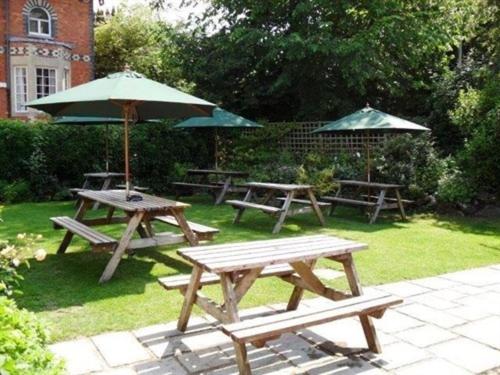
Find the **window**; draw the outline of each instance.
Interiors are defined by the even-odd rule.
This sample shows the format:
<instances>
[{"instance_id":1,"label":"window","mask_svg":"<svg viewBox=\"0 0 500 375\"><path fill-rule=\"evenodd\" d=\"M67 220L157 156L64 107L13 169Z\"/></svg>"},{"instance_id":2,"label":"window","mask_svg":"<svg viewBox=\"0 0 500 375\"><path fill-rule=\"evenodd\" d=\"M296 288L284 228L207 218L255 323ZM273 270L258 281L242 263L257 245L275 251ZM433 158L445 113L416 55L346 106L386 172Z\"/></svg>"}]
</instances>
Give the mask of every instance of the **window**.
<instances>
[{"instance_id":1,"label":"window","mask_svg":"<svg viewBox=\"0 0 500 375\"><path fill-rule=\"evenodd\" d=\"M62 90L66 90L70 88L71 86L70 70L68 69L64 69L62 81Z\"/></svg>"},{"instance_id":2,"label":"window","mask_svg":"<svg viewBox=\"0 0 500 375\"><path fill-rule=\"evenodd\" d=\"M52 94L56 92L56 70L47 68L36 68L36 88L37 98L41 98Z\"/></svg>"},{"instance_id":3,"label":"window","mask_svg":"<svg viewBox=\"0 0 500 375\"><path fill-rule=\"evenodd\" d=\"M26 104L28 100L27 97L27 67L15 67L14 75L15 93L15 112L27 112Z\"/></svg>"},{"instance_id":4,"label":"window","mask_svg":"<svg viewBox=\"0 0 500 375\"><path fill-rule=\"evenodd\" d=\"M49 14L45 9L38 7L31 9L29 16L28 25L29 29L29 34L33 35L44 36L51 36L51 18Z\"/></svg>"}]
</instances>

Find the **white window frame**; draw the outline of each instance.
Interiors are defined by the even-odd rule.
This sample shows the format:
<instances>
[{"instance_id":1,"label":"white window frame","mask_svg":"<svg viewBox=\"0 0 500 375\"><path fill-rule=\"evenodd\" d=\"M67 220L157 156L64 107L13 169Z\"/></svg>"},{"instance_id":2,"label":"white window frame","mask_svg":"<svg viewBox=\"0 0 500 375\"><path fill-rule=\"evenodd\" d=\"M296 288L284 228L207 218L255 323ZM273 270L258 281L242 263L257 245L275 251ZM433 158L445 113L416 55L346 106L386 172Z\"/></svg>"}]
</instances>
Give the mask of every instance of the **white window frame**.
<instances>
[{"instance_id":1,"label":"white window frame","mask_svg":"<svg viewBox=\"0 0 500 375\"><path fill-rule=\"evenodd\" d=\"M58 69L53 67L36 66L35 69L34 74L35 82L35 96L37 99L45 97L45 96L38 97L38 93L38 69L50 70L54 71L54 93L58 93L58 84L57 86L58 80ZM50 93L46 96L54 94Z\"/></svg>"},{"instance_id":2,"label":"white window frame","mask_svg":"<svg viewBox=\"0 0 500 375\"><path fill-rule=\"evenodd\" d=\"M71 70L68 68L64 68L62 72L62 90L66 90L70 88L71 88Z\"/></svg>"},{"instance_id":3,"label":"white window frame","mask_svg":"<svg viewBox=\"0 0 500 375\"><path fill-rule=\"evenodd\" d=\"M29 35L39 36L46 37L52 37L52 18L50 14L47 10L42 7L35 7L30 10L30 11L28 15L28 31ZM42 11L46 14L48 18L47 20L38 18L35 18L31 16L32 12L37 9L38 9ZM42 30L41 24L47 22L48 22L48 33L44 33L40 31ZM31 28L31 20L36 21L37 25L37 31L32 31Z\"/></svg>"},{"instance_id":4,"label":"white window frame","mask_svg":"<svg viewBox=\"0 0 500 375\"><path fill-rule=\"evenodd\" d=\"M28 103L29 83L29 74L27 66L14 66L14 90L15 88L14 97L14 111L17 113L27 113L28 109L26 105ZM24 95L24 110L20 108L18 100L18 72L20 70L24 70L24 78L25 82Z\"/></svg>"}]
</instances>

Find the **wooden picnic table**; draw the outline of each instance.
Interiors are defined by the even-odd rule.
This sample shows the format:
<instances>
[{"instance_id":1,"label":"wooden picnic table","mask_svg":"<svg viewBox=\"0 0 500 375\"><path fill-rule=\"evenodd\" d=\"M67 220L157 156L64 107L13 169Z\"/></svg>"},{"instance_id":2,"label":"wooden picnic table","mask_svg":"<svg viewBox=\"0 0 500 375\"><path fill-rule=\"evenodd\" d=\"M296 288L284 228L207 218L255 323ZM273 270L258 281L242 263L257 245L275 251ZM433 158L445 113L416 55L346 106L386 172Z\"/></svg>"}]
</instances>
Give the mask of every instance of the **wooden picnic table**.
<instances>
[{"instance_id":1,"label":"wooden picnic table","mask_svg":"<svg viewBox=\"0 0 500 375\"><path fill-rule=\"evenodd\" d=\"M318 202L314 194L312 185L287 184L255 182L250 182L246 184L248 190L243 200L228 200L225 202L238 210L234 219L235 224L239 222L246 208L259 209L265 213L278 216L278 219L273 229L273 234L279 233L286 218L286 217L309 212L314 211L321 225L325 225L324 217L321 211L321 207L330 206L330 204L323 202ZM256 191L264 191L264 198L258 203ZM278 207L269 204L274 199L282 204ZM302 194L307 199L298 199ZM292 208L292 205L301 207L296 209Z\"/></svg>"},{"instance_id":2,"label":"wooden picnic table","mask_svg":"<svg viewBox=\"0 0 500 375\"><path fill-rule=\"evenodd\" d=\"M335 196L327 196L321 197L321 199L332 203L330 210L330 215L332 215L337 204L341 204L357 206L364 208L371 209L370 225L375 222L381 210L398 209L400 213L402 220L406 220L404 205L406 203L412 203L412 201L401 199L400 190L404 185L351 180L335 180L339 187ZM344 187L356 187L356 198L343 196ZM390 192L394 193L394 197L389 197Z\"/></svg>"},{"instance_id":3,"label":"wooden picnic table","mask_svg":"<svg viewBox=\"0 0 500 375\"><path fill-rule=\"evenodd\" d=\"M176 199L181 196L184 191L193 189L206 190L214 194L215 200L215 204L218 205L222 203L227 193L234 192L242 192L242 187L234 184L233 180L236 179L246 178L250 175L246 172L236 171L227 171L215 169L188 169L185 178L183 182L174 182L173 184L176 189ZM224 180L212 182L209 177L221 178Z\"/></svg>"},{"instance_id":4,"label":"wooden picnic table","mask_svg":"<svg viewBox=\"0 0 500 375\"><path fill-rule=\"evenodd\" d=\"M157 246L180 243L187 241L192 246L198 245L198 237L187 221L183 211L191 205L134 191L132 195L142 197L141 201L127 201L124 190L105 190L99 191L87 190L79 193L81 203L73 219L68 217L57 217L51 219L57 228L65 228L67 231L58 249L58 253L64 253L69 245L75 233L88 240L95 250L113 251L113 254L99 281L104 282L111 278L125 252L132 252L138 249ZM91 228L93 226L112 224L126 223L127 227L118 241ZM182 234L164 233L155 233L150 221L157 220L180 227ZM96 218L84 218L91 206L96 202L108 207L107 216ZM115 217L116 210L122 210L125 215ZM137 231L140 239L133 239L133 235ZM167 222L170 217L172 223Z\"/></svg>"},{"instance_id":5,"label":"wooden picnic table","mask_svg":"<svg viewBox=\"0 0 500 375\"><path fill-rule=\"evenodd\" d=\"M388 307L401 302L401 299L386 295L363 296L362 289L352 256L353 252L367 249L365 244L326 235L316 235L290 238L179 249L178 253L193 265L191 276L175 276L159 279L160 284L168 290L177 289L185 296L177 326L180 331L186 330L194 303L218 320L223 323L222 331L233 338L240 374L251 374L245 343L251 343L259 347L264 345L267 340L274 339L285 333L343 318L358 316L370 350L379 353L381 349L371 317L380 318ZM278 313L241 322L238 310L239 303L258 278L274 276L294 286L285 312ZM314 274L314 267L319 258L325 258L342 264L352 293L346 293L327 286ZM337 302L325 308L305 308L297 309L303 296L304 290ZM202 286L219 283L223 293L223 303L219 304L201 293Z\"/></svg>"},{"instance_id":6,"label":"wooden picnic table","mask_svg":"<svg viewBox=\"0 0 500 375\"><path fill-rule=\"evenodd\" d=\"M83 174L85 178L84 182L81 188L74 188L69 190L76 195L80 192L90 189L98 182L100 181L100 190L107 190L113 188L117 180L122 181L126 175L124 173L112 172L90 172ZM93 209L97 209L99 207L99 203L95 203ZM76 204L77 206L80 204L80 200L78 199Z\"/></svg>"}]
</instances>

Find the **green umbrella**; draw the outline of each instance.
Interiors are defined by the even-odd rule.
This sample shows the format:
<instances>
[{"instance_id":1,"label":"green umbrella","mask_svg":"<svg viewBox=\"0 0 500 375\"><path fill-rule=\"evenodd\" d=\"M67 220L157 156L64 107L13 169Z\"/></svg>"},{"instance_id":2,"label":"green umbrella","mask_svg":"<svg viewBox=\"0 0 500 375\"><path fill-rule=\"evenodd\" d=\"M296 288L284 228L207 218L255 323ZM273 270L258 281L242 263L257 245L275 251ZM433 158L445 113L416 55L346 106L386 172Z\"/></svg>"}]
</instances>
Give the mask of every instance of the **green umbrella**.
<instances>
[{"instance_id":1,"label":"green umbrella","mask_svg":"<svg viewBox=\"0 0 500 375\"><path fill-rule=\"evenodd\" d=\"M55 118L52 124L61 125L105 125L106 132L105 139L105 166L106 172L109 172L109 124L123 124L124 119L120 118L104 117L89 117L67 116L62 116L64 117ZM156 123L161 121L158 120L149 120L148 123L152 122Z\"/></svg>"},{"instance_id":2,"label":"green umbrella","mask_svg":"<svg viewBox=\"0 0 500 375\"><path fill-rule=\"evenodd\" d=\"M182 129L201 128L210 128L215 130L215 167L217 170L218 164L218 144L217 129L222 128L262 128L263 126L255 122L230 112L224 110L224 109L218 107L213 110L212 116L200 117L192 117L174 126L174 128Z\"/></svg>"},{"instance_id":3,"label":"green umbrella","mask_svg":"<svg viewBox=\"0 0 500 375\"><path fill-rule=\"evenodd\" d=\"M343 132L346 133L356 131L365 131L368 139L369 131L386 132L384 131L397 132L429 131L430 129L409 121L383 112L372 108L368 104L366 107L352 114L335 121L329 123L313 131L313 133ZM370 151L367 139L366 149L367 147L367 181L370 182L371 176L370 169Z\"/></svg>"},{"instance_id":4,"label":"green umbrella","mask_svg":"<svg viewBox=\"0 0 500 375\"><path fill-rule=\"evenodd\" d=\"M126 196L129 197L130 176L129 167L129 122L141 122L154 119L177 118L188 117L198 115L210 115L215 105L209 102L182 92L171 87L149 79L138 73L125 69L125 71L108 75L107 77L95 80L70 89L28 103L29 107L44 111L54 116L110 117L115 118L123 118L124 128L125 173L126 185Z\"/></svg>"}]
</instances>

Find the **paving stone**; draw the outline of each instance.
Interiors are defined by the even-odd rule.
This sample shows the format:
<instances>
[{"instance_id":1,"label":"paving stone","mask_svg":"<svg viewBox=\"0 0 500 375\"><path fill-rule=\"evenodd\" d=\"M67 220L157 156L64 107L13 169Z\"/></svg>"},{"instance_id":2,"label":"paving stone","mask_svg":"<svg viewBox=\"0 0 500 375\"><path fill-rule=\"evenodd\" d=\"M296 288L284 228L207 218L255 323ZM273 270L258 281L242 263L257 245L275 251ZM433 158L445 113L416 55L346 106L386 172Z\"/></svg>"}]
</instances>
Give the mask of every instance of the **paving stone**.
<instances>
[{"instance_id":1,"label":"paving stone","mask_svg":"<svg viewBox=\"0 0 500 375\"><path fill-rule=\"evenodd\" d=\"M466 297L460 300L460 304L461 303L465 305L474 307L486 312L493 314L500 315L500 293L490 292L484 293Z\"/></svg>"},{"instance_id":2,"label":"paving stone","mask_svg":"<svg viewBox=\"0 0 500 375\"><path fill-rule=\"evenodd\" d=\"M454 332L472 339L481 343L486 344L500 350L500 316L493 316L491 317L472 322L455 328Z\"/></svg>"},{"instance_id":3,"label":"paving stone","mask_svg":"<svg viewBox=\"0 0 500 375\"><path fill-rule=\"evenodd\" d=\"M478 308L469 306L459 306L454 308L446 310L446 312L453 315L465 320L472 321L477 320L491 315L489 313Z\"/></svg>"},{"instance_id":4,"label":"paving stone","mask_svg":"<svg viewBox=\"0 0 500 375\"><path fill-rule=\"evenodd\" d=\"M464 369L444 360L436 358L432 358L427 360L421 361L414 364L397 369L393 373L396 375L431 375L435 374L450 375L473 375L469 372Z\"/></svg>"},{"instance_id":5,"label":"paving stone","mask_svg":"<svg viewBox=\"0 0 500 375\"><path fill-rule=\"evenodd\" d=\"M447 289L437 290L427 294L427 296L454 302L460 303L460 299L467 297L469 294L467 289L471 288L476 292L472 294L477 294L478 290L482 293L482 290L475 287L469 287L464 285L464 286L459 288L457 287L449 288Z\"/></svg>"},{"instance_id":6,"label":"paving stone","mask_svg":"<svg viewBox=\"0 0 500 375\"><path fill-rule=\"evenodd\" d=\"M380 330L384 332L389 334L405 330L411 328L423 325L424 323L418 320L398 312L393 309L388 309L382 318L383 319L378 320L374 319L375 326Z\"/></svg>"},{"instance_id":7,"label":"paving stone","mask_svg":"<svg viewBox=\"0 0 500 375\"><path fill-rule=\"evenodd\" d=\"M414 284L416 284L423 287L435 290L440 290L457 286L461 285L460 283L453 281L437 276L433 277L425 278L413 280L409 281Z\"/></svg>"},{"instance_id":8,"label":"paving stone","mask_svg":"<svg viewBox=\"0 0 500 375\"><path fill-rule=\"evenodd\" d=\"M194 374L211 370L227 366L232 364L231 360L225 352L219 348L212 348L196 352L189 352L176 356L177 360L187 369L190 374Z\"/></svg>"},{"instance_id":9,"label":"paving stone","mask_svg":"<svg viewBox=\"0 0 500 375\"><path fill-rule=\"evenodd\" d=\"M180 364L175 357L171 357L160 361L155 361L134 365L133 370L139 375L184 375L189 374Z\"/></svg>"},{"instance_id":10,"label":"paving stone","mask_svg":"<svg viewBox=\"0 0 500 375\"><path fill-rule=\"evenodd\" d=\"M261 317L274 314L276 313L276 310L275 310L268 306L260 306L252 308L251 308L239 311L239 315L241 319L241 320L257 318L257 317Z\"/></svg>"},{"instance_id":11,"label":"paving stone","mask_svg":"<svg viewBox=\"0 0 500 375\"><path fill-rule=\"evenodd\" d=\"M57 343L50 346L50 350L57 356L65 360L67 370L69 374L74 375L103 370L106 367L96 348L90 339L86 338L74 340Z\"/></svg>"},{"instance_id":12,"label":"paving stone","mask_svg":"<svg viewBox=\"0 0 500 375\"><path fill-rule=\"evenodd\" d=\"M495 367L500 366L500 351L492 349L482 344L478 343L466 338L458 338L446 342L429 347L428 350L434 353L436 356L447 360L474 373L479 373Z\"/></svg>"},{"instance_id":13,"label":"paving stone","mask_svg":"<svg viewBox=\"0 0 500 375\"><path fill-rule=\"evenodd\" d=\"M378 375L387 374L387 372L374 366L367 361L357 356L344 357L340 356L330 356L330 357L317 360L308 364L308 365L305 369L309 375L354 375L358 374L369 375Z\"/></svg>"},{"instance_id":14,"label":"paving stone","mask_svg":"<svg viewBox=\"0 0 500 375\"><path fill-rule=\"evenodd\" d=\"M128 367L124 367L122 368L118 368L110 369L100 372L96 373L92 373L92 375L137 375L137 372L132 368Z\"/></svg>"},{"instance_id":15,"label":"paving stone","mask_svg":"<svg viewBox=\"0 0 500 375\"><path fill-rule=\"evenodd\" d=\"M436 297L429 294L424 294L420 295L414 296L407 298L408 304L413 303L419 303L435 309L441 310L450 309L456 307L458 307L457 303L452 302L448 300Z\"/></svg>"},{"instance_id":16,"label":"paving stone","mask_svg":"<svg viewBox=\"0 0 500 375\"><path fill-rule=\"evenodd\" d=\"M420 327L414 328L397 333L395 335L405 341L413 345L417 346L421 348L441 342L452 339L458 336L448 331L438 327L431 325L425 325Z\"/></svg>"},{"instance_id":17,"label":"paving stone","mask_svg":"<svg viewBox=\"0 0 500 375\"><path fill-rule=\"evenodd\" d=\"M268 366L284 360L284 357L282 357L277 353L271 350L267 347L259 348L254 347L253 345L247 344L246 346L248 359L252 368L258 368ZM230 358L232 363L236 363L235 353L233 344L222 346L222 349L226 355Z\"/></svg>"},{"instance_id":18,"label":"paving stone","mask_svg":"<svg viewBox=\"0 0 500 375\"><path fill-rule=\"evenodd\" d=\"M496 283L500 283L500 270L495 269L487 267L482 267L484 268L479 268L463 271L441 275L441 277L454 281L457 281L467 285L477 286L481 286L490 285Z\"/></svg>"},{"instance_id":19,"label":"paving stone","mask_svg":"<svg viewBox=\"0 0 500 375\"><path fill-rule=\"evenodd\" d=\"M400 282L382 285L376 285L376 289L401 297L407 297L424 293L431 291L431 289L420 286L407 281Z\"/></svg>"},{"instance_id":20,"label":"paving stone","mask_svg":"<svg viewBox=\"0 0 500 375\"><path fill-rule=\"evenodd\" d=\"M171 337L160 337L141 342L143 345L153 353L155 357L159 359L171 356L178 352L188 352L191 350L184 344L183 340L187 339L188 336L173 336Z\"/></svg>"},{"instance_id":21,"label":"paving stone","mask_svg":"<svg viewBox=\"0 0 500 375\"><path fill-rule=\"evenodd\" d=\"M487 290L495 292L500 293L500 283L496 284L493 284L489 286L486 287Z\"/></svg>"},{"instance_id":22,"label":"paving stone","mask_svg":"<svg viewBox=\"0 0 500 375\"><path fill-rule=\"evenodd\" d=\"M493 265L489 267L496 270L500 270L500 264L496 264L498 265Z\"/></svg>"},{"instance_id":23,"label":"paving stone","mask_svg":"<svg viewBox=\"0 0 500 375\"><path fill-rule=\"evenodd\" d=\"M324 308L334 306L335 302L323 297L320 297L316 298L306 299L302 300L300 305L301 307L318 308Z\"/></svg>"},{"instance_id":24,"label":"paving stone","mask_svg":"<svg viewBox=\"0 0 500 375\"><path fill-rule=\"evenodd\" d=\"M467 295L476 295L482 293L484 293L484 289L482 288L469 285L460 285L462 286L453 287L442 291L442 292L449 291L460 293L463 296L459 297L460 298L461 298ZM458 299L459 298L454 298L454 299Z\"/></svg>"},{"instance_id":25,"label":"paving stone","mask_svg":"<svg viewBox=\"0 0 500 375\"><path fill-rule=\"evenodd\" d=\"M116 367L141 361L151 359L149 352L143 347L131 332L112 332L92 337L92 340L102 355L109 366Z\"/></svg>"},{"instance_id":26,"label":"paving stone","mask_svg":"<svg viewBox=\"0 0 500 375\"><path fill-rule=\"evenodd\" d=\"M319 350L312 344L297 336L297 335L288 333L288 334L283 335L278 339L267 342L266 346L274 352L278 353L282 357L287 359L291 363L296 366L302 367L305 366L312 361L329 356L328 354L321 350Z\"/></svg>"},{"instance_id":27,"label":"paving stone","mask_svg":"<svg viewBox=\"0 0 500 375\"><path fill-rule=\"evenodd\" d=\"M231 338L218 329L213 329L212 331L191 335L181 338L182 343L191 351L197 351L211 348L224 345L231 344L232 342Z\"/></svg>"},{"instance_id":28,"label":"paving stone","mask_svg":"<svg viewBox=\"0 0 500 375\"><path fill-rule=\"evenodd\" d=\"M294 366L284 361L277 360L272 364L256 368L252 366L251 370L253 375L289 375L302 374L302 372L298 371ZM238 366L235 364L230 366L217 369L207 372L206 375L239 375Z\"/></svg>"},{"instance_id":29,"label":"paving stone","mask_svg":"<svg viewBox=\"0 0 500 375\"><path fill-rule=\"evenodd\" d=\"M383 353L377 354L370 352L363 353L362 356L368 359L371 363L381 367L387 370L391 370L417 362L430 357L431 354L415 346L401 342L387 345L383 348Z\"/></svg>"},{"instance_id":30,"label":"paving stone","mask_svg":"<svg viewBox=\"0 0 500 375\"><path fill-rule=\"evenodd\" d=\"M449 328L458 325L466 323L466 321L458 317L451 315L451 314L422 305L416 303L416 304L407 305L402 308L398 310L412 317L423 321L428 323L432 323L443 328Z\"/></svg>"}]
</instances>

